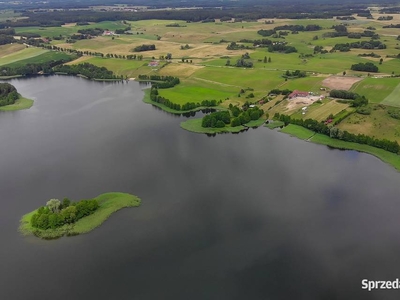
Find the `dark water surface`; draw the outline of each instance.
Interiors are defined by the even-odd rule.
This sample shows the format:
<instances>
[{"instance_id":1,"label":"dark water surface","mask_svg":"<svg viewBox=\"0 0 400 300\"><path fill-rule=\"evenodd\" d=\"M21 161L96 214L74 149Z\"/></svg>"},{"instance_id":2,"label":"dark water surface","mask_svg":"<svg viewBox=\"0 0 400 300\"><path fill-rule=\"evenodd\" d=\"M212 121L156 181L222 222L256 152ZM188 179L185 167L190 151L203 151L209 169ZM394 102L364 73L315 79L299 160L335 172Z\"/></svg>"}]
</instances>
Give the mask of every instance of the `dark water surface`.
<instances>
[{"instance_id":1,"label":"dark water surface","mask_svg":"<svg viewBox=\"0 0 400 300\"><path fill-rule=\"evenodd\" d=\"M143 93L138 83L118 84L91 82L78 78L54 76L11 81L24 96L35 100L34 106L26 111L0 112L0 299L60 299L327 299L399 299L400 291L380 291L368 292L361 290L361 279L394 280L400 276L400 174L391 167L368 155L350 151L330 150L326 147L304 142L263 127L237 135L229 134L212 137L190 133L180 129L179 124L184 118L170 115L142 102ZM69 197L75 200L95 196L108 191L118 191L136 194L143 199L141 208L122 210L111 217L103 226L88 234L51 241L19 236L17 229L22 215L44 204L48 199Z\"/></svg>"}]
</instances>

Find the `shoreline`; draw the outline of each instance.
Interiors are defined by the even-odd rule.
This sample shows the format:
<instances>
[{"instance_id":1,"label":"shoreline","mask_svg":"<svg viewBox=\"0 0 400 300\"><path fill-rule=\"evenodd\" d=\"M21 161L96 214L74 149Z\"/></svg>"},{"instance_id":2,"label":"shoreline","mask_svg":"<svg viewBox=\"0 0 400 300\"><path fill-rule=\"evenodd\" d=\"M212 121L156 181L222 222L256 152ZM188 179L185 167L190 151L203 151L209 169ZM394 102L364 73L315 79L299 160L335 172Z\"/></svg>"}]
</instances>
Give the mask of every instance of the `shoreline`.
<instances>
[{"instance_id":1,"label":"shoreline","mask_svg":"<svg viewBox=\"0 0 400 300\"><path fill-rule=\"evenodd\" d=\"M400 172L400 155L378 148L367 145L344 141L336 139L331 138L327 136L320 134L297 125L290 124L279 131L302 140L316 144L324 145L334 149L356 151L369 154L375 156L383 162L390 165Z\"/></svg>"},{"instance_id":2,"label":"shoreline","mask_svg":"<svg viewBox=\"0 0 400 300\"><path fill-rule=\"evenodd\" d=\"M99 202L99 208L92 214L83 218L72 224L65 225L58 228L43 230L32 227L30 221L33 215L36 213L37 209L22 216L20 222L19 231L22 235L27 236L33 235L42 239L56 239L65 236L72 236L87 233L102 225L112 214L124 208L133 207L138 207L141 203L141 199L137 196L126 193L114 192L102 194L94 198Z\"/></svg>"},{"instance_id":3,"label":"shoreline","mask_svg":"<svg viewBox=\"0 0 400 300\"><path fill-rule=\"evenodd\" d=\"M147 104L150 104L157 107L166 112L174 114L183 114L188 113L195 112L207 109L216 109L214 110L222 109L226 110L227 109L220 106L209 107L203 106L197 107L193 109L189 110L176 110L168 107L162 104L155 102L150 99L150 88L145 88L147 89L143 89L144 95L142 101Z\"/></svg>"}]
</instances>

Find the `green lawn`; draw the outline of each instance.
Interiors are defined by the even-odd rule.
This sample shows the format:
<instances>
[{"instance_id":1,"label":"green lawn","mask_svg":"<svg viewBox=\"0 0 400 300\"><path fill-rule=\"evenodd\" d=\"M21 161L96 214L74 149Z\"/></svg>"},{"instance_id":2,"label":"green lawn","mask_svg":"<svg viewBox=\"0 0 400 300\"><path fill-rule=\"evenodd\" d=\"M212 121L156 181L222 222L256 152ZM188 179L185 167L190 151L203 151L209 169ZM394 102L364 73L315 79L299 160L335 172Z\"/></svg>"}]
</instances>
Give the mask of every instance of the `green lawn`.
<instances>
[{"instance_id":1,"label":"green lawn","mask_svg":"<svg viewBox=\"0 0 400 300\"><path fill-rule=\"evenodd\" d=\"M25 98L20 96L20 97L14 104L0 107L0 111L14 111L19 110L28 109L31 107L32 107L34 101L30 99Z\"/></svg>"},{"instance_id":2,"label":"green lawn","mask_svg":"<svg viewBox=\"0 0 400 300\"><path fill-rule=\"evenodd\" d=\"M29 221L36 212L35 210L25 215L21 218L19 230L23 235L29 235L33 234L41 238L48 239L52 239L61 237L65 235L76 235L86 233L98 227L110 217L115 212L123 208L130 207L138 207L142 201L136 196L125 193L114 192L110 193L106 193L98 196L94 199L98 199L99 207L93 214L79 220L73 224L63 226L57 229L40 230L32 227Z\"/></svg>"}]
</instances>

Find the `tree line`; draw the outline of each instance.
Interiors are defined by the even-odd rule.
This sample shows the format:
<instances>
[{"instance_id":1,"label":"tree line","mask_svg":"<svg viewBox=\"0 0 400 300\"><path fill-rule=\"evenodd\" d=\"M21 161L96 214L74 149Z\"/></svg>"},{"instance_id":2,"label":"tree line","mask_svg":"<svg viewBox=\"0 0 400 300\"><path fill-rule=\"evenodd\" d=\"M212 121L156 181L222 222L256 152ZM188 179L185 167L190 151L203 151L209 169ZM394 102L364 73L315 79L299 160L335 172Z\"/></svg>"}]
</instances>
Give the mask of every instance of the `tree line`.
<instances>
[{"instance_id":1,"label":"tree line","mask_svg":"<svg viewBox=\"0 0 400 300\"><path fill-rule=\"evenodd\" d=\"M9 76L20 75L25 76L36 75L40 73L47 74L54 74L53 66L54 67L72 60L72 56L71 58L55 60L39 63L29 63L25 65L19 66L7 66L9 65L0 66L0 74L3 76Z\"/></svg>"},{"instance_id":2,"label":"tree line","mask_svg":"<svg viewBox=\"0 0 400 300\"><path fill-rule=\"evenodd\" d=\"M177 111L187 111L195 109L199 107L214 107L218 105L221 101L217 102L216 100L204 100L200 103L201 102L193 103L195 102L190 102L180 105L182 104L175 103L164 97L160 96L157 87L153 86L152 87L150 93L150 99L154 102L162 104L169 108L170 108Z\"/></svg>"},{"instance_id":3,"label":"tree line","mask_svg":"<svg viewBox=\"0 0 400 300\"><path fill-rule=\"evenodd\" d=\"M152 86L156 88L164 89L173 87L179 84L181 80L177 77L170 76L150 75L140 75L137 77L141 80L146 81L151 81L153 82Z\"/></svg>"},{"instance_id":4,"label":"tree line","mask_svg":"<svg viewBox=\"0 0 400 300\"><path fill-rule=\"evenodd\" d=\"M51 229L55 229L63 226L67 224L72 224L86 216L93 214L99 207L98 201L96 199L86 200L82 200L78 202L71 202L68 198L64 198L62 202L57 199L52 199L47 202L45 206L39 208L36 213L32 216L31 221L31 226L38 229L44 230Z\"/></svg>"},{"instance_id":5,"label":"tree line","mask_svg":"<svg viewBox=\"0 0 400 300\"><path fill-rule=\"evenodd\" d=\"M362 96L356 93L350 91L342 90L331 90L329 96L330 94L330 97L343 99L354 100L350 102L352 107L359 107L368 105L368 100L363 94Z\"/></svg>"},{"instance_id":6,"label":"tree line","mask_svg":"<svg viewBox=\"0 0 400 300\"><path fill-rule=\"evenodd\" d=\"M82 64L72 65L61 65L57 66L54 68L54 72L65 73L65 74L74 75L82 75L90 79L120 79L120 77L116 76L113 72L104 67L99 67L89 63L80 63Z\"/></svg>"},{"instance_id":7,"label":"tree line","mask_svg":"<svg viewBox=\"0 0 400 300\"><path fill-rule=\"evenodd\" d=\"M397 141L390 141L386 139L378 139L362 134L352 134L347 131L343 131L335 127L330 127L325 124L312 119L294 119L287 115L276 113L274 116L274 118L281 121L285 123L285 127L289 124L293 124L298 125L313 131L317 133L320 133L335 139L367 145L383 149L392 153L399 154L400 150L400 147Z\"/></svg>"}]
</instances>

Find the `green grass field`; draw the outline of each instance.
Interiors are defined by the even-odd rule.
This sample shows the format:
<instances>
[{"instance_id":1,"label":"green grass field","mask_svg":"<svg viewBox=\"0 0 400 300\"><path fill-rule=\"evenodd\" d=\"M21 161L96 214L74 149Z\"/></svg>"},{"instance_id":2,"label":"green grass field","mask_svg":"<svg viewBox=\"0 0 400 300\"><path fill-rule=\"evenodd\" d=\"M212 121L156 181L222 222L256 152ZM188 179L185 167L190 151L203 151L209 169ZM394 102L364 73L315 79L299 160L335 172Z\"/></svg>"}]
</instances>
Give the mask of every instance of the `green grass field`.
<instances>
[{"instance_id":1,"label":"green grass field","mask_svg":"<svg viewBox=\"0 0 400 300\"><path fill-rule=\"evenodd\" d=\"M374 78L370 77L365 79L353 85L352 89L350 90L359 94L366 96L369 102L375 103L379 103L383 101L392 94L397 95L400 90L395 93L395 89L400 83L400 78ZM400 100L395 101L400 104ZM389 105L391 104L383 103ZM397 97L393 97L394 99Z\"/></svg>"},{"instance_id":2,"label":"green grass field","mask_svg":"<svg viewBox=\"0 0 400 300\"><path fill-rule=\"evenodd\" d=\"M34 101L30 99L25 98L20 96L18 100L13 104L0 107L0 111L14 111L19 110L28 109L31 107L32 107Z\"/></svg>"},{"instance_id":3,"label":"green grass field","mask_svg":"<svg viewBox=\"0 0 400 300\"><path fill-rule=\"evenodd\" d=\"M223 101L227 98L232 97L237 95L237 89L229 86L222 86L217 84L211 83L201 82L197 83L197 81L189 80L188 81L184 81L176 87L167 89L160 89L159 94L175 103L184 104L189 102L200 103L204 100L221 100Z\"/></svg>"},{"instance_id":4,"label":"green grass field","mask_svg":"<svg viewBox=\"0 0 400 300\"><path fill-rule=\"evenodd\" d=\"M393 90L381 103L387 105L391 106L400 107L400 82Z\"/></svg>"},{"instance_id":5,"label":"green grass field","mask_svg":"<svg viewBox=\"0 0 400 300\"><path fill-rule=\"evenodd\" d=\"M141 201L139 197L125 193L111 192L113 193L106 193L98 196L94 199L98 199L99 207L93 214L79 220L73 224L63 226L57 229L40 230L31 226L30 221L32 217L36 212L35 210L25 215L21 218L19 230L23 235L29 235L33 234L38 237L45 239L52 239L61 237L65 235L75 235L87 233L98 227L103 223L114 213L122 208L131 207L136 207L140 205Z\"/></svg>"},{"instance_id":6,"label":"green grass field","mask_svg":"<svg viewBox=\"0 0 400 300\"><path fill-rule=\"evenodd\" d=\"M128 60L119 59L103 58L94 57L84 61L93 64L100 67L105 67L110 70L114 72L116 75L120 75L127 76L130 78L134 78L141 74L148 74L152 72L152 68L148 66L148 61Z\"/></svg>"},{"instance_id":7,"label":"green grass field","mask_svg":"<svg viewBox=\"0 0 400 300\"><path fill-rule=\"evenodd\" d=\"M0 58L0 66L13 63L19 61L36 57L49 51L47 50L31 47L30 48L26 48L22 50L16 52Z\"/></svg>"},{"instance_id":8,"label":"green grass field","mask_svg":"<svg viewBox=\"0 0 400 300\"><path fill-rule=\"evenodd\" d=\"M64 59L65 60L69 59L74 56L61 52L51 51L47 51L45 52L40 54L32 57L16 61L13 62L8 64L4 64L4 66L8 67L12 67L12 68L24 66L28 64L38 64L48 62L54 60L60 60Z\"/></svg>"}]
</instances>

